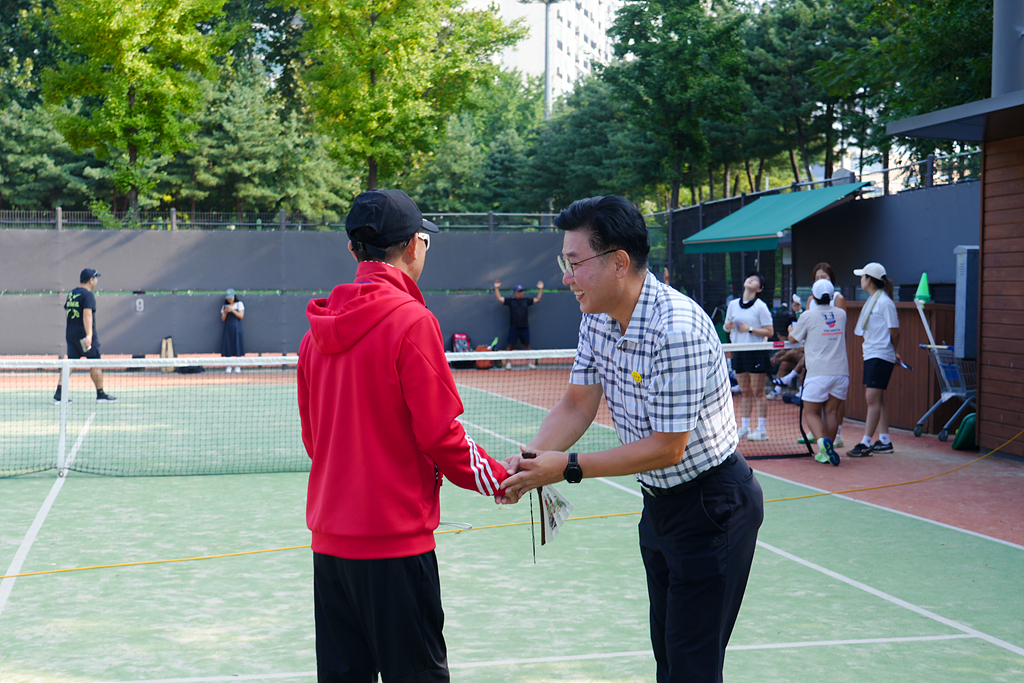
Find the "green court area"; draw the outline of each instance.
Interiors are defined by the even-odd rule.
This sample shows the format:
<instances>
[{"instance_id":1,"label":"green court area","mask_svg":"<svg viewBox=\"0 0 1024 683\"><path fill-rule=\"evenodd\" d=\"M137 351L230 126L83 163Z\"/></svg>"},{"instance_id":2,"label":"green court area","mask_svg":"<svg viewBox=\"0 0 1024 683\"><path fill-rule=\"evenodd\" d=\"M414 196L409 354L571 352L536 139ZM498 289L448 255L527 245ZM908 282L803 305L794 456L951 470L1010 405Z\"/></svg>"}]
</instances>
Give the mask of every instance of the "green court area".
<instances>
[{"instance_id":1,"label":"green court area","mask_svg":"<svg viewBox=\"0 0 1024 683\"><path fill-rule=\"evenodd\" d=\"M840 497L832 496L769 503L747 595L726 661L726 681L773 682L1024 681L1024 590L1020 582L1023 548ZM310 550L298 548L230 557L37 575L0 580L0 680L13 683L127 681L207 683L211 681L315 681ZM473 530L437 534L452 680L469 682L653 681L654 665L648 640L646 587L635 534L641 500L631 477L558 486L575 506L571 519L545 547L532 540L528 505L504 506L446 483L442 490L442 520L473 524ZM19 573L196 557L306 545L310 541L304 523L305 474L293 473L189 477L111 478L70 474L54 494L56 478L40 476L0 480L0 571L23 555ZM767 500L809 493L805 487L760 474ZM48 500L53 503L41 524L34 524Z\"/></svg>"},{"instance_id":2,"label":"green court area","mask_svg":"<svg viewBox=\"0 0 1024 683\"><path fill-rule=\"evenodd\" d=\"M91 384L84 374L74 376L66 418L65 465L70 471L111 476L159 476L309 471L309 461L302 444L293 369L231 376L209 373L184 377L159 371L107 373L107 386L117 386L117 403L96 403ZM459 385L465 411L461 418L472 438L490 452L511 454L535 434L555 393L565 388L565 369L518 373L481 373L477 386ZM53 470L58 460L62 408L51 401L53 387L38 375L18 386L10 375L0 385L0 478ZM592 450L618 444L612 429L596 425L580 444ZM508 396L532 382L531 402ZM536 379L550 374L547 383ZM359 397L342 397L342 403Z\"/></svg>"}]
</instances>

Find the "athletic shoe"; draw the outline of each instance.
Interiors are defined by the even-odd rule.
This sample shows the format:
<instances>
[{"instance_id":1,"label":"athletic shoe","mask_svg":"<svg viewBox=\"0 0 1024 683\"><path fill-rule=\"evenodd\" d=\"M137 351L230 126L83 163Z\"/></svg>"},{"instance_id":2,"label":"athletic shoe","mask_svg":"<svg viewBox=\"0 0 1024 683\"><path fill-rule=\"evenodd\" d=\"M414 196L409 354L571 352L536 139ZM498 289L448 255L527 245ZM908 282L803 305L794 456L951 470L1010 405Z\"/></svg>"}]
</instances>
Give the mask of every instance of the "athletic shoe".
<instances>
[{"instance_id":1,"label":"athletic shoe","mask_svg":"<svg viewBox=\"0 0 1024 683\"><path fill-rule=\"evenodd\" d=\"M59 394L54 396L53 401L53 405L60 405L61 401L61 398ZM69 405L74 402L73 401L69 396L67 402Z\"/></svg>"},{"instance_id":2,"label":"athletic shoe","mask_svg":"<svg viewBox=\"0 0 1024 683\"><path fill-rule=\"evenodd\" d=\"M875 453L894 453L894 448L892 443L884 444L879 440L871 447L871 451Z\"/></svg>"},{"instance_id":3,"label":"athletic shoe","mask_svg":"<svg viewBox=\"0 0 1024 683\"><path fill-rule=\"evenodd\" d=\"M530 369L536 369L537 365L531 362L527 364L527 368Z\"/></svg>"},{"instance_id":4,"label":"athletic shoe","mask_svg":"<svg viewBox=\"0 0 1024 683\"><path fill-rule=\"evenodd\" d=\"M851 457L868 457L872 456L872 446L860 442L851 450L847 451L847 455Z\"/></svg>"},{"instance_id":5,"label":"athletic shoe","mask_svg":"<svg viewBox=\"0 0 1024 683\"><path fill-rule=\"evenodd\" d=\"M796 377L794 377L788 381L783 378L776 377L771 380L773 384L779 387L788 386L792 384L796 379Z\"/></svg>"},{"instance_id":6,"label":"athletic shoe","mask_svg":"<svg viewBox=\"0 0 1024 683\"><path fill-rule=\"evenodd\" d=\"M814 454L814 458L817 462L824 463L828 463L829 459L828 455L820 442L823 440L819 440L818 444L819 446L818 452Z\"/></svg>"},{"instance_id":7,"label":"athletic shoe","mask_svg":"<svg viewBox=\"0 0 1024 683\"><path fill-rule=\"evenodd\" d=\"M820 448L819 453L824 452L827 457L826 461L830 463L834 466L838 466L840 463L840 457L834 448L833 444L830 439L823 437L818 441Z\"/></svg>"},{"instance_id":8,"label":"athletic shoe","mask_svg":"<svg viewBox=\"0 0 1024 683\"><path fill-rule=\"evenodd\" d=\"M836 439L833 442L833 446L836 448L840 448L844 447L844 442L841 436L837 435Z\"/></svg>"},{"instance_id":9,"label":"athletic shoe","mask_svg":"<svg viewBox=\"0 0 1024 683\"><path fill-rule=\"evenodd\" d=\"M102 391L97 392L96 402L116 402L118 399L105 393L105 392L101 390Z\"/></svg>"},{"instance_id":10,"label":"athletic shoe","mask_svg":"<svg viewBox=\"0 0 1024 683\"><path fill-rule=\"evenodd\" d=\"M766 430L758 428L748 434L746 437L747 440L756 441L767 441L769 437Z\"/></svg>"},{"instance_id":11,"label":"athletic shoe","mask_svg":"<svg viewBox=\"0 0 1024 683\"><path fill-rule=\"evenodd\" d=\"M738 438L742 439L746 437L750 433L750 429L745 427L740 427L737 432Z\"/></svg>"},{"instance_id":12,"label":"athletic shoe","mask_svg":"<svg viewBox=\"0 0 1024 683\"><path fill-rule=\"evenodd\" d=\"M737 394L743 393L741 388L737 383L736 385L732 385L731 389L732 393Z\"/></svg>"},{"instance_id":13,"label":"athletic shoe","mask_svg":"<svg viewBox=\"0 0 1024 683\"><path fill-rule=\"evenodd\" d=\"M235 373L241 373L242 371L241 367L236 365L234 369Z\"/></svg>"},{"instance_id":14,"label":"athletic shoe","mask_svg":"<svg viewBox=\"0 0 1024 683\"><path fill-rule=\"evenodd\" d=\"M787 404L791 404L799 407L802 403L802 398L798 395L794 395L784 394L782 398L783 402Z\"/></svg>"},{"instance_id":15,"label":"athletic shoe","mask_svg":"<svg viewBox=\"0 0 1024 683\"><path fill-rule=\"evenodd\" d=\"M776 400L782 398L782 390L780 386L776 386L772 391L766 394L766 399L771 400Z\"/></svg>"},{"instance_id":16,"label":"athletic shoe","mask_svg":"<svg viewBox=\"0 0 1024 683\"><path fill-rule=\"evenodd\" d=\"M797 444L804 445L816 443L818 440L814 437L813 433L807 432L807 438L801 438L797 440Z\"/></svg>"},{"instance_id":17,"label":"athletic shoe","mask_svg":"<svg viewBox=\"0 0 1024 683\"><path fill-rule=\"evenodd\" d=\"M225 368L225 372L227 373L231 373L233 370L232 366L228 366Z\"/></svg>"}]
</instances>

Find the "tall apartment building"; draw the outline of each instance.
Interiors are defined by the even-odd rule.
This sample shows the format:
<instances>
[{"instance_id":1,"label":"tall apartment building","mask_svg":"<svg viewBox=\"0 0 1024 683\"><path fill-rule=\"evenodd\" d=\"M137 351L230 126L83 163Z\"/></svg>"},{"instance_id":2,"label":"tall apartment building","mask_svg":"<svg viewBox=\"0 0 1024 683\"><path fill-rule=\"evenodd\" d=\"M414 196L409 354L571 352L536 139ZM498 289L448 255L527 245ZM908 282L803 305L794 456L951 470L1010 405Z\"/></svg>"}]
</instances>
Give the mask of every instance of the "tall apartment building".
<instances>
[{"instance_id":1,"label":"tall apartment building","mask_svg":"<svg viewBox=\"0 0 1024 683\"><path fill-rule=\"evenodd\" d=\"M593 72L595 64L606 64L613 56L612 43L608 31L621 4L621 0L562 0L550 3L548 19L550 32L548 52L550 75L549 85L553 98L572 91L576 82ZM545 66L545 2L541 0L525 3L515 0L468 0L467 7L480 8L493 4L498 5L500 17L507 22L524 16L530 31L529 37L513 48L505 50L500 60L506 68L515 68L528 75L543 75Z\"/></svg>"}]
</instances>

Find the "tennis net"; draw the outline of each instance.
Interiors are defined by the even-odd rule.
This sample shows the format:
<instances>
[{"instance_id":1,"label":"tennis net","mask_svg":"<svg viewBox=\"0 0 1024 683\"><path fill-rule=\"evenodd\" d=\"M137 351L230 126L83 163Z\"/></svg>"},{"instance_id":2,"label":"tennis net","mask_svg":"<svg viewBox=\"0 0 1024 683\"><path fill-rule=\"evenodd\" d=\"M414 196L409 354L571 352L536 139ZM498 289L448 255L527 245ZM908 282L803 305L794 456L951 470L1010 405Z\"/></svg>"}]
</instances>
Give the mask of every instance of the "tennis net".
<instances>
[{"instance_id":1,"label":"tennis net","mask_svg":"<svg viewBox=\"0 0 1024 683\"><path fill-rule=\"evenodd\" d=\"M296 393L297 355L230 358L214 357L80 360L0 358L0 478L56 471L112 476L158 476L309 471L309 460L302 445ZM465 410L460 419L473 439L498 459L516 452L536 434L541 422L566 390L575 350L553 350L447 353ZM769 441L741 441L740 450L750 458L807 454L795 441L800 437L798 407L777 400L770 403ZM595 422L574 448L585 453L610 448L620 444L603 400ZM102 368L105 392L119 399L115 402L97 402L90 369ZM61 401L52 399L58 380L63 374Z\"/></svg>"}]
</instances>

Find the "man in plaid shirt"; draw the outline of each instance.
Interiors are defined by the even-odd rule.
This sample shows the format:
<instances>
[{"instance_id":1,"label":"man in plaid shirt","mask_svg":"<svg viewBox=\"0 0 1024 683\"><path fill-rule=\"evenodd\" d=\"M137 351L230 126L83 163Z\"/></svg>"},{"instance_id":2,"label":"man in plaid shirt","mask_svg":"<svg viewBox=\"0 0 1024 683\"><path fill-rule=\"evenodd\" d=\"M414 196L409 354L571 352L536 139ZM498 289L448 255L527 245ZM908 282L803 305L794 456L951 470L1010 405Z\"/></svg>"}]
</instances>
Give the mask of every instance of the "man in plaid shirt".
<instances>
[{"instance_id":1,"label":"man in plaid shirt","mask_svg":"<svg viewBox=\"0 0 1024 683\"><path fill-rule=\"evenodd\" d=\"M562 481L577 483L583 478L635 474L644 492L644 509L638 529L649 589L651 633L659 683L682 681L721 683L725 649L740 608L763 515L763 493L748 464L737 450L738 439L726 362L717 332L708 316L694 301L657 280L646 268L651 241L641 213L623 197L609 196L576 201L554 220L565 233L559 265L584 314L569 387L526 449L537 457L519 462L520 471L502 484L513 500L536 487ZM580 438L595 418L603 394L622 445L602 452L580 454L564 452Z\"/></svg>"}]
</instances>

